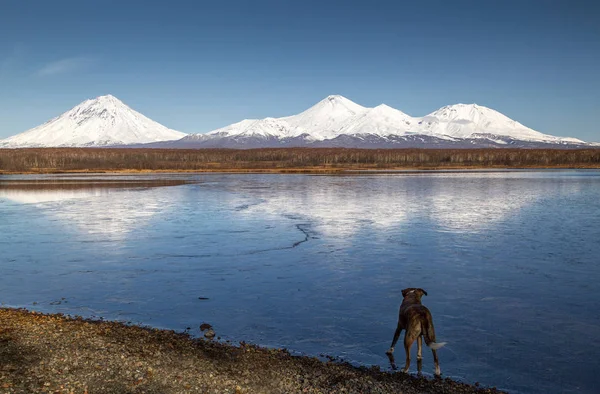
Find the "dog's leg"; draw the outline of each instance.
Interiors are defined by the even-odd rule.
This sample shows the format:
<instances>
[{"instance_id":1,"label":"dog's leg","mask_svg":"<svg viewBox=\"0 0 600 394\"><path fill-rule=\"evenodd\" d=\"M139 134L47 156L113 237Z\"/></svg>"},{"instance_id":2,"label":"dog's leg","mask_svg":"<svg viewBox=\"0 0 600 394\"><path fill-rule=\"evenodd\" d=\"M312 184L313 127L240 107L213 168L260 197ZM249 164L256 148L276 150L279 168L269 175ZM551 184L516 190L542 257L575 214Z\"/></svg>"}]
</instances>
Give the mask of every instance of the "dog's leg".
<instances>
[{"instance_id":1,"label":"dog's leg","mask_svg":"<svg viewBox=\"0 0 600 394\"><path fill-rule=\"evenodd\" d=\"M392 370L397 370L397 367L395 363L395 359L392 353L388 353L386 352L387 355L391 366Z\"/></svg>"},{"instance_id":2,"label":"dog's leg","mask_svg":"<svg viewBox=\"0 0 600 394\"><path fill-rule=\"evenodd\" d=\"M423 363L422 359L417 359L417 367L418 375L421 376L422 374L422 367Z\"/></svg>"},{"instance_id":3,"label":"dog's leg","mask_svg":"<svg viewBox=\"0 0 600 394\"><path fill-rule=\"evenodd\" d=\"M389 354L393 354L394 350L394 348L398 340L402 330L403 329L401 325L399 323L395 332L391 346L386 353Z\"/></svg>"},{"instance_id":4,"label":"dog's leg","mask_svg":"<svg viewBox=\"0 0 600 394\"><path fill-rule=\"evenodd\" d=\"M417 338L417 350L418 348L417 355L417 360L422 360L422 337L420 334Z\"/></svg>"},{"instance_id":5,"label":"dog's leg","mask_svg":"<svg viewBox=\"0 0 600 394\"><path fill-rule=\"evenodd\" d=\"M441 377L441 372L438 359L437 352L435 349L432 349L433 356L434 360L435 370L435 375L439 377L440 375Z\"/></svg>"},{"instance_id":6,"label":"dog's leg","mask_svg":"<svg viewBox=\"0 0 600 394\"><path fill-rule=\"evenodd\" d=\"M412 345L416 338L414 336L410 336L408 330L405 335L404 342L404 346L406 354L406 360L405 367L401 371L407 373L409 369L411 360L410 357L410 349Z\"/></svg>"}]
</instances>

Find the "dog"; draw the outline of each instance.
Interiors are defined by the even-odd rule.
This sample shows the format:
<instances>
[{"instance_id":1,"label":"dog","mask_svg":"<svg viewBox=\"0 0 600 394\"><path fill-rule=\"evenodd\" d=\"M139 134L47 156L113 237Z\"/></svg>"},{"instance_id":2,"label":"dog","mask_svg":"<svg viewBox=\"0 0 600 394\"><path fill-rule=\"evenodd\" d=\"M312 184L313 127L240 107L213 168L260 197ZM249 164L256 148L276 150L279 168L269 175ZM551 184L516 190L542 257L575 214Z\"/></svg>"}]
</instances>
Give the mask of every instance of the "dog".
<instances>
[{"instance_id":1,"label":"dog","mask_svg":"<svg viewBox=\"0 0 600 394\"><path fill-rule=\"evenodd\" d=\"M402 372L408 372L410 364L410 348L416 339L418 348L417 359L420 363L422 359L422 336L425 340L426 345L432 349L435 367L435 375L440 377L441 373L436 350L444 346L446 343L436 343L435 333L431 313L421 302L422 295L427 295L426 291L420 288L407 288L402 291L403 301L400 307L398 323L391 346L387 352L388 356L392 356L394 349L402 330L406 330L404 341L404 346L406 354L406 362Z\"/></svg>"}]
</instances>

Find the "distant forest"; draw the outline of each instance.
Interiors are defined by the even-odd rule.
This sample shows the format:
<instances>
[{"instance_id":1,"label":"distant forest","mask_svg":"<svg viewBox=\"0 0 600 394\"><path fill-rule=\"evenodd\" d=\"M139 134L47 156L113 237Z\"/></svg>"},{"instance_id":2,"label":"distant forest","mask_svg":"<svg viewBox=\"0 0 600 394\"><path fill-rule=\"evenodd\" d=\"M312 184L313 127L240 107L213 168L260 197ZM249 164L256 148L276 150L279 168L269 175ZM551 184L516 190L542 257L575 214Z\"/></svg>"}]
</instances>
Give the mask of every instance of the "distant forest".
<instances>
[{"instance_id":1,"label":"distant forest","mask_svg":"<svg viewBox=\"0 0 600 394\"><path fill-rule=\"evenodd\" d=\"M202 149L192 150L168 149L67 148L32 148L28 149L0 149L0 173L23 172L49 173L53 172L98 171L258 171L278 172L309 171L338 171L346 169L448 169L473 168L600 168L600 149L563 150L553 149L358 149L332 148L270 148L243 150L227 149Z\"/></svg>"}]
</instances>

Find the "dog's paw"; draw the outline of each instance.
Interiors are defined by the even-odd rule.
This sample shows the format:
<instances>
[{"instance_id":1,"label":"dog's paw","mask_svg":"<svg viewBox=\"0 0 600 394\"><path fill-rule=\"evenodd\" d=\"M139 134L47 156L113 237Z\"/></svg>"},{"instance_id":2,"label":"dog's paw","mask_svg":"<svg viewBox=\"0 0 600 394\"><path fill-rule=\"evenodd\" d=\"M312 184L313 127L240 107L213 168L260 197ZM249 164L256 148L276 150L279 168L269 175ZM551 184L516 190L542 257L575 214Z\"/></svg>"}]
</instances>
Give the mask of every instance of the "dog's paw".
<instances>
[{"instance_id":1,"label":"dog's paw","mask_svg":"<svg viewBox=\"0 0 600 394\"><path fill-rule=\"evenodd\" d=\"M400 370L402 371L400 372L407 373L408 373L409 369L408 368L404 368Z\"/></svg>"}]
</instances>

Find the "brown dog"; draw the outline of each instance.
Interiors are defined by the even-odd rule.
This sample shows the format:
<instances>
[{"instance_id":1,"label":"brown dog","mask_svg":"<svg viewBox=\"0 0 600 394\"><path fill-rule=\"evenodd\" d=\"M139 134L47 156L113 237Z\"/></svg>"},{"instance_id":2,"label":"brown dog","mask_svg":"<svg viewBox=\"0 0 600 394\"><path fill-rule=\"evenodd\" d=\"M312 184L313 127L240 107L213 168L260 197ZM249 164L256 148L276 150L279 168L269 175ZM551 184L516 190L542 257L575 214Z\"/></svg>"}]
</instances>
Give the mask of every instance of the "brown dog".
<instances>
[{"instance_id":1,"label":"brown dog","mask_svg":"<svg viewBox=\"0 0 600 394\"><path fill-rule=\"evenodd\" d=\"M394 347L397 342L402 330L405 329L404 346L406 354L406 363L403 372L408 372L410 364L410 349L416 338L418 347L417 358L420 362L422 358L422 337L424 337L426 345L432 349L435 367L435 374L439 376L441 373L436 350L444 346L447 343L436 343L435 333L431 313L421 302L422 295L427 295L426 291L420 288L407 288L402 291L403 301L400 307L398 324L393 339L390 349L386 353L390 356L394 351Z\"/></svg>"}]
</instances>

